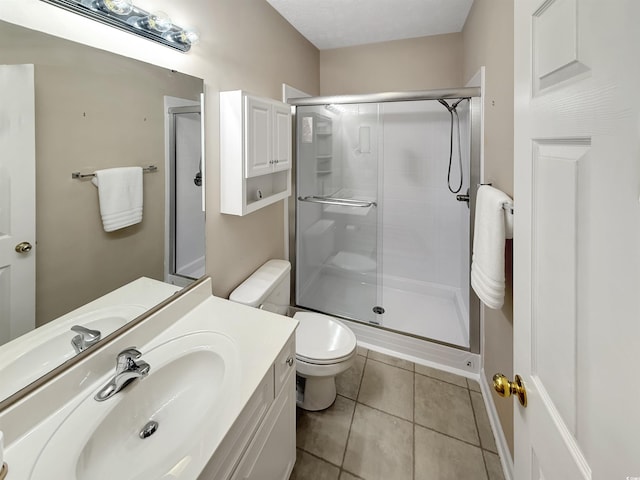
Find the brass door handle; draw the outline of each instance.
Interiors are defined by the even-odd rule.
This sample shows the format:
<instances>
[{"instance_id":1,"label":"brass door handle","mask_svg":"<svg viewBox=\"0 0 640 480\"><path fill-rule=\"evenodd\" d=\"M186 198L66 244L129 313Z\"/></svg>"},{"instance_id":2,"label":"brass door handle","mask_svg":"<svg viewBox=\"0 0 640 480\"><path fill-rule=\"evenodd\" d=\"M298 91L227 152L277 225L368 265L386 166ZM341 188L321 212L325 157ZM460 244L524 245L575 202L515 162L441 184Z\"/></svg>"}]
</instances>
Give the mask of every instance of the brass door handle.
<instances>
[{"instance_id":1,"label":"brass door handle","mask_svg":"<svg viewBox=\"0 0 640 480\"><path fill-rule=\"evenodd\" d=\"M514 382L509 381L505 375L498 373L493 376L493 382L494 388L498 394L503 397L510 397L512 394L517 396L520 403L523 407L527 407L527 400L526 389L523 381L520 375L516 375Z\"/></svg>"},{"instance_id":2,"label":"brass door handle","mask_svg":"<svg viewBox=\"0 0 640 480\"><path fill-rule=\"evenodd\" d=\"M18 253L25 254L31 251L33 247L30 243L25 241L20 243L15 246L15 251Z\"/></svg>"}]
</instances>

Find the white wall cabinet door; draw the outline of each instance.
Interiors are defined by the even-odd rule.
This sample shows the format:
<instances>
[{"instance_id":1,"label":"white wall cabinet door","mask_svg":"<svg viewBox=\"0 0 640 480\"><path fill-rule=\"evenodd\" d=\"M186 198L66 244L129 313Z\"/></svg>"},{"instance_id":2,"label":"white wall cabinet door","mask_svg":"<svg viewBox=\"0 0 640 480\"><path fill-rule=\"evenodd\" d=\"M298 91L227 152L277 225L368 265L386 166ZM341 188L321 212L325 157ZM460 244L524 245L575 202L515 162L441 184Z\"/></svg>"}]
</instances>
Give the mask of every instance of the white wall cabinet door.
<instances>
[{"instance_id":1,"label":"white wall cabinet door","mask_svg":"<svg viewBox=\"0 0 640 480\"><path fill-rule=\"evenodd\" d=\"M273 165L275 171L279 171L286 170L291 168L292 147L292 136L291 109L287 106L273 105L273 125L274 129L273 136Z\"/></svg>"},{"instance_id":2,"label":"white wall cabinet door","mask_svg":"<svg viewBox=\"0 0 640 480\"><path fill-rule=\"evenodd\" d=\"M273 169L272 144L272 108L271 104L251 96L245 96L245 107L246 111L245 116L245 149L246 153L245 158L245 177L249 178L270 173Z\"/></svg>"},{"instance_id":3,"label":"white wall cabinet door","mask_svg":"<svg viewBox=\"0 0 640 480\"><path fill-rule=\"evenodd\" d=\"M514 480L545 480L636 479L640 474L638 351L640 335L640 113L640 63L638 59L640 51L640 3L636 0L516 0L515 5L515 169L514 284L514 371L522 376L528 395L528 406L515 406Z\"/></svg>"}]
</instances>

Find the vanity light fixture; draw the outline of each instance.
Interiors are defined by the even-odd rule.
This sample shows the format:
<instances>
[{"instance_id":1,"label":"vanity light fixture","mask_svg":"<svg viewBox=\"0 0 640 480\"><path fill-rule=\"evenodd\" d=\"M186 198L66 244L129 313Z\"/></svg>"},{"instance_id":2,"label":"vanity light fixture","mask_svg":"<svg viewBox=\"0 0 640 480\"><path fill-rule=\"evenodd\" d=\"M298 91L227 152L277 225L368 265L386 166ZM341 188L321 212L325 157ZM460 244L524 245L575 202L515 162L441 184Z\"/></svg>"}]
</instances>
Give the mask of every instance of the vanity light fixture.
<instances>
[{"instance_id":1,"label":"vanity light fixture","mask_svg":"<svg viewBox=\"0 0 640 480\"><path fill-rule=\"evenodd\" d=\"M148 12L134 5L131 0L41 0L45 2L103 23L157 42L169 47L185 52L189 51L192 45L198 42L199 36L195 30L189 30L173 24L168 15L163 12Z\"/></svg>"}]
</instances>

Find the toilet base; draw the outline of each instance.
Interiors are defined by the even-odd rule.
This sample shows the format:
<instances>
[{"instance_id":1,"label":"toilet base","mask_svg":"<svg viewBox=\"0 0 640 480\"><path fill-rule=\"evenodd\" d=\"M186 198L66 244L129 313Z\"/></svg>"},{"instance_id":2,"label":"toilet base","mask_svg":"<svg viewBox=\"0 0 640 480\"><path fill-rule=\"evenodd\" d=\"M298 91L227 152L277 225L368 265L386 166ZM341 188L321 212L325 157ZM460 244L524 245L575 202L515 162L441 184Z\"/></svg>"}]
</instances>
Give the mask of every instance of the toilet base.
<instances>
[{"instance_id":1,"label":"toilet base","mask_svg":"<svg viewBox=\"0 0 640 480\"><path fill-rule=\"evenodd\" d=\"M336 395L335 376L327 376L325 377L304 377L304 391L301 396L299 395L297 404L299 408L309 411L316 411L323 410L330 407L335 401Z\"/></svg>"}]
</instances>

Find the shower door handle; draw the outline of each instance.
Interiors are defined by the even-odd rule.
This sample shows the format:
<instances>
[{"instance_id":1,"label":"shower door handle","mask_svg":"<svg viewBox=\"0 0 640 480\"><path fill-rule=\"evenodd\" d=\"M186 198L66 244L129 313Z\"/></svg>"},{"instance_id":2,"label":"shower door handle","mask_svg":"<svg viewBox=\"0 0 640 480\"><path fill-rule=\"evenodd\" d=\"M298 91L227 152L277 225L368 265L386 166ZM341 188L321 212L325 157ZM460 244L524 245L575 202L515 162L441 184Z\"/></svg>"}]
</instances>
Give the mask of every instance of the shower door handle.
<instances>
[{"instance_id":1,"label":"shower door handle","mask_svg":"<svg viewBox=\"0 0 640 480\"><path fill-rule=\"evenodd\" d=\"M374 201L357 200L349 199L344 199L328 197L316 196L299 196L297 200L301 201L313 203L333 205L353 207L376 207L377 203Z\"/></svg>"}]
</instances>

